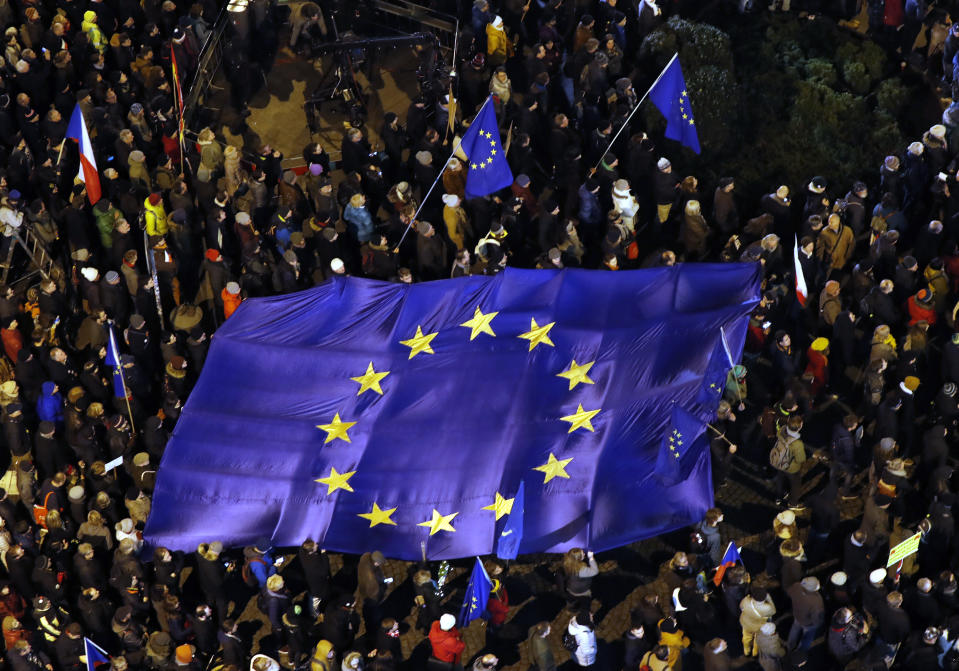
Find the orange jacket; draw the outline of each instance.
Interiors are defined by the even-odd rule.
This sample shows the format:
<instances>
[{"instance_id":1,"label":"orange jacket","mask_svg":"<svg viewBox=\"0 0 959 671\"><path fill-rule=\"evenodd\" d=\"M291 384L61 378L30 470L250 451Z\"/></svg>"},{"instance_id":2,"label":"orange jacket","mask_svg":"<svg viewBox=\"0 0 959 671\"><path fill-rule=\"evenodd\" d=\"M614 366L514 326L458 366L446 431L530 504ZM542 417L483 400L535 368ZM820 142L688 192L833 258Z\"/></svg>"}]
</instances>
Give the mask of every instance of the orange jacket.
<instances>
[{"instance_id":1,"label":"orange jacket","mask_svg":"<svg viewBox=\"0 0 959 671\"><path fill-rule=\"evenodd\" d=\"M225 287L221 292L221 300L223 301L224 309L224 319L229 318L242 302L242 298L239 294L235 295L228 292Z\"/></svg>"},{"instance_id":2,"label":"orange jacket","mask_svg":"<svg viewBox=\"0 0 959 671\"><path fill-rule=\"evenodd\" d=\"M910 318L908 325L912 326L923 319L931 326L935 325L937 318L937 314L932 306L926 307L918 303L915 295L909 297L907 304L908 313Z\"/></svg>"}]
</instances>

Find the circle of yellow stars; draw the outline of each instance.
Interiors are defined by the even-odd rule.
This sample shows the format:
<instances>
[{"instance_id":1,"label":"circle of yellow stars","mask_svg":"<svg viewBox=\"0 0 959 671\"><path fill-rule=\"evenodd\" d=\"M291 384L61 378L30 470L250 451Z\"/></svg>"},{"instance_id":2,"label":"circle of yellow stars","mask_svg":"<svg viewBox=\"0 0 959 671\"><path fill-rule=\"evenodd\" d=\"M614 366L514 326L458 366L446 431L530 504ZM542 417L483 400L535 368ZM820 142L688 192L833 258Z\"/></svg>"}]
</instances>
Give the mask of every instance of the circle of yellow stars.
<instances>
[{"instance_id":1,"label":"circle of yellow stars","mask_svg":"<svg viewBox=\"0 0 959 671\"><path fill-rule=\"evenodd\" d=\"M695 125L690 108L689 98L686 90L683 90L679 97L679 103L682 120L687 121L690 126Z\"/></svg>"},{"instance_id":2,"label":"circle of yellow stars","mask_svg":"<svg viewBox=\"0 0 959 671\"><path fill-rule=\"evenodd\" d=\"M478 135L484 137L489 141L491 149L490 148L490 153L486 159L478 162L471 162L469 167L473 170L480 169L484 169L493 162L493 158L497 153L497 143L490 131L480 131Z\"/></svg>"},{"instance_id":3,"label":"circle of yellow stars","mask_svg":"<svg viewBox=\"0 0 959 671\"><path fill-rule=\"evenodd\" d=\"M491 324L500 312L484 313L480 306L476 306L472 318L457 325L469 330L469 341L481 336L498 337ZM382 383L392 371L376 370L374 362L370 361L364 373L348 378L359 385L357 397L369 391L384 396ZM568 381L568 390L573 391L579 384L590 385L596 384L589 374L596 360L580 363L572 359L566 369L555 375ZM529 330L515 336L529 342L529 353L540 346L556 347L549 335L556 322L541 324L531 317ZM592 421L603 409L586 409L579 402L575 411L558 419L569 424L569 435L580 429L595 433ZM422 325L418 325L413 336L398 343L410 349L408 360L422 354L434 354L432 342L440 332L423 333ZM339 490L354 493L349 481L358 471L348 470L341 472L331 465L329 474L313 481L327 487L326 496L332 495ZM359 422L343 420L337 411L329 422L315 426L326 433L325 445L338 439L351 444L349 430ZM571 479L567 469L574 457L559 459L551 451L546 462L531 469L544 474L544 485L556 478ZM445 514L434 508L429 519L416 524L429 530L429 537L441 532L456 532L452 523L460 511ZM382 508L374 501L369 512L356 515L369 521L369 529L381 525L398 526L392 518L398 507ZM497 491L493 502L481 508L493 513L496 521L511 514L515 498L507 498ZM495 142L489 133L484 133L492 145L491 154L495 154ZM681 436L669 436L671 450L674 443Z\"/></svg>"}]
</instances>

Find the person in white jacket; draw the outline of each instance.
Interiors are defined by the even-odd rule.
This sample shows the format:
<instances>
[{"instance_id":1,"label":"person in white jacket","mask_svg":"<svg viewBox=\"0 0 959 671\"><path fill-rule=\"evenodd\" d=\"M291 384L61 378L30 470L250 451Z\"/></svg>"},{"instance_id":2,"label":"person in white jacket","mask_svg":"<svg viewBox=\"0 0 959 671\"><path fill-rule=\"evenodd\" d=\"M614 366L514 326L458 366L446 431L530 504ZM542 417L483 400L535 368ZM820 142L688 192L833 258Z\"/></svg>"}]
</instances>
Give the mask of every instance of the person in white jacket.
<instances>
[{"instance_id":1,"label":"person in white jacket","mask_svg":"<svg viewBox=\"0 0 959 671\"><path fill-rule=\"evenodd\" d=\"M572 656L577 665L581 667L590 667L595 663L596 659L597 646L592 613L585 609L571 619L568 625L568 633L575 638L576 648L572 652Z\"/></svg>"}]
</instances>

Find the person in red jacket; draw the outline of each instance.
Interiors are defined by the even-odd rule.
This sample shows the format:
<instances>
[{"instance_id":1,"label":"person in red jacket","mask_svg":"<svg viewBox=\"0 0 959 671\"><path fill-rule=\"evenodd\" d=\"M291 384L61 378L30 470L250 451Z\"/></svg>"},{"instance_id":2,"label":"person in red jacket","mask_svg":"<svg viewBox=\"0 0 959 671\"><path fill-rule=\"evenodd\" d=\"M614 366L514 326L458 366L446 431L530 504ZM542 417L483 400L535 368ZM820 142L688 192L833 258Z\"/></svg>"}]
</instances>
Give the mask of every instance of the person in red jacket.
<instances>
[{"instance_id":1,"label":"person in red jacket","mask_svg":"<svg viewBox=\"0 0 959 671\"><path fill-rule=\"evenodd\" d=\"M505 622L509 608L509 600L507 591L499 579L493 579L492 587L486 608L489 614L489 625L492 630L498 630Z\"/></svg>"},{"instance_id":2,"label":"person in red jacket","mask_svg":"<svg viewBox=\"0 0 959 671\"><path fill-rule=\"evenodd\" d=\"M931 326L935 326L937 319L937 314L934 309L933 296L932 292L927 288L923 288L907 300L907 308L910 319L908 325L913 326L924 319Z\"/></svg>"},{"instance_id":3,"label":"person in red jacket","mask_svg":"<svg viewBox=\"0 0 959 671\"><path fill-rule=\"evenodd\" d=\"M823 337L818 337L812 343L807 351L808 363L803 374L812 375L813 379L810 390L814 398L818 395L828 382L828 354L829 340Z\"/></svg>"},{"instance_id":4,"label":"person in red jacket","mask_svg":"<svg viewBox=\"0 0 959 671\"><path fill-rule=\"evenodd\" d=\"M433 622L428 637L431 644L433 657L443 662L454 664L460 664L462 654L465 648L465 644L461 638L461 634L455 626L456 620L452 614L445 613L438 620Z\"/></svg>"}]
</instances>

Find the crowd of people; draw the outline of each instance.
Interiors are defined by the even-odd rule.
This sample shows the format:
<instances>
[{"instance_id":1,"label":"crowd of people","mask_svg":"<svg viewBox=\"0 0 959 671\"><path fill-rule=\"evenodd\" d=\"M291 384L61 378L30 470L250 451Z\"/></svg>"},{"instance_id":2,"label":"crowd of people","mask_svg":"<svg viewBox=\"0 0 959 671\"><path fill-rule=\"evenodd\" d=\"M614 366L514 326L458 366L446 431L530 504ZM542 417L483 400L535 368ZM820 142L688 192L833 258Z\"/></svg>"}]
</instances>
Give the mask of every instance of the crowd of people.
<instances>
[{"instance_id":1,"label":"crowd of people","mask_svg":"<svg viewBox=\"0 0 959 671\"><path fill-rule=\"evenodd\" d=\"M6 668L22 671L85 669L87 637L110 656L110 669L251 669L492 671L518 650L536 671L555 671L558 663L605 670L726 669L757 664L763 669L959 669L953 446L959 420L959 187L957 183L959 108L952 106L918 139L838 184L813 175L804 185L775 185L757 202L742 202L732 175L707 185L672 168L681 147L649 136L632 112L653 76L638 60L638 44L673 8L648 0L559 0L462 2L462 49L452 77L436 68L409 109L387 112L375 143L361 127L347 130L335 162L320 143L304 148L302 169L283 169L283 155L268 144L250 146L243 119L254 70L269 71L286 17L267 2L250 4L250 34L228 32L225 64L235 115L180 145L172 63L187 88L220 8L211 2L3 0L0 11L5 37L0 83L0 253L11 260L10 285L0 289L0 418L4 443L0 484L0 615ZM432 564L393 576L379 551L334 561L311 539L284 554L263 542L231 550L212 537L188 554L142 544L158 464L217 328L246 298L294 292L342 274L405 283L501 272L504 266L615 271L694 261L763 264L763 298L751 317L742 363L730 371L710 444L719 501L743 480L769 486L769 529L713 584L732 532L720 507L711 509L646 585L615 641L596 637L600 619L592 583L605 580L593 552L575 548L550 566L565 607L527 630L516 631L508 590L530 592L503 562L486 561L494 585L486 609L486 645L470 660L455 615L459 608ZM466 198L467 157L450 158L451 143L490 94L508 149L513 185L489 196ZM340 29L363 33L370 6L329 1L295 6L289 45L302 56ZM82 110L99 168L102 197L94 204L76 173L76 147L63 139L75 105ZM63 274L13 284L28 261L15 244L28 233L62 264ZM115 388L108 349L111 328L117 335L124 381ZM918 551L887 568L889 549L919 534ZM400 645L411 613L424 656L412 656ZM246 607L251 600L271 633L254 641ZM386 598L409 585L413 601ZM801 267L803 295L794 288Z\"/></svg>"}]
</instances>

